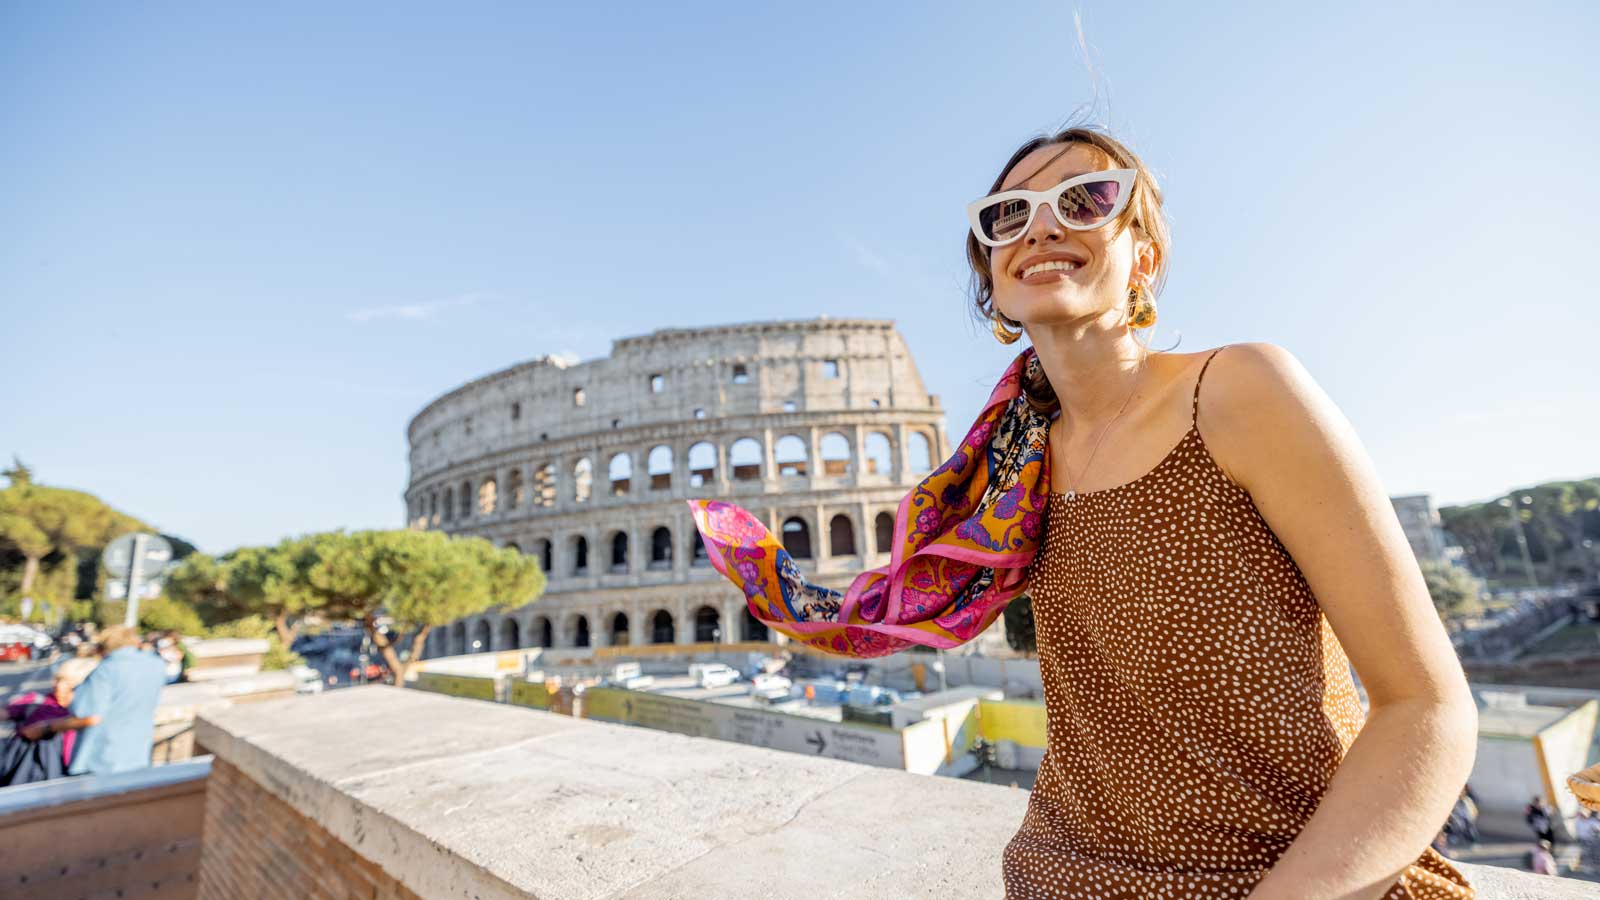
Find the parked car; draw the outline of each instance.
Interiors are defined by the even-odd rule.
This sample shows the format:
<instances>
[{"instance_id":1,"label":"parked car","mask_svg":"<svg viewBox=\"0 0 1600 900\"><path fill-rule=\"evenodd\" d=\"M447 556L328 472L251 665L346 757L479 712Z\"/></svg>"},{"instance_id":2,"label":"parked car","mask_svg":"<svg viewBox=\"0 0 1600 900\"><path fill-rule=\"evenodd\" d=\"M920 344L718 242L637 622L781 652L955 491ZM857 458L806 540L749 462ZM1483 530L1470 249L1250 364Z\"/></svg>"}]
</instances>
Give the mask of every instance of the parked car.
<instances>
[{"instance_id":1,"label":"parked car","mask_svg":"<svg viewBox=\"0 0 1600 900\"><path fill-rule=\"evenodd\" d=\"M750 692L752 697L771 701L785 699L790 696L793 686L792 680L782 675L762 673L753 677Z\"/></svg>"},{"instance_id":2,"label":"parked car","mask_svg":"<svg viewBox=\"0 0 1600 900\"><path fill-rule=\"evenodd\" d=\"M307 665L297 665L290 670L297 681L296 691L301 694L321 693L324 689L321 673Z\"/></svg>"},{"instance_id":3,"label":"parked car","mask_svg":"<svg viewBox=\"0 0 1600 900\"><path fill-rule=\"evenodd\" d=\"M33 659L33 650L31 642L17 640L5 637L0 637L0 662L10 662L27 661Z\"/></svg>"},{"instance_id":4,"label":"parked car","mask_svg":"<svg viewBox=\"0 0 1600 900\"><path fill-rule=\"evenodd\" d=\"M0 659L15 661L42 658L46 656L54 642L49 636L28 626L20 624L0 625L0 648L17 648L0 651Z\"/></svg>"},{"instance_id":5,"label":"parked car","mask_svg":"<svg viewBox=\"0 0 1600 900\"><path fill-rule=\"evenodd\" d=\"M740 676L737 671L725 664L719 663L708 663L706 664L691 664L689 674L692 679L702 688L722 687L737 682Z\"/></svg>"}]
</instances>

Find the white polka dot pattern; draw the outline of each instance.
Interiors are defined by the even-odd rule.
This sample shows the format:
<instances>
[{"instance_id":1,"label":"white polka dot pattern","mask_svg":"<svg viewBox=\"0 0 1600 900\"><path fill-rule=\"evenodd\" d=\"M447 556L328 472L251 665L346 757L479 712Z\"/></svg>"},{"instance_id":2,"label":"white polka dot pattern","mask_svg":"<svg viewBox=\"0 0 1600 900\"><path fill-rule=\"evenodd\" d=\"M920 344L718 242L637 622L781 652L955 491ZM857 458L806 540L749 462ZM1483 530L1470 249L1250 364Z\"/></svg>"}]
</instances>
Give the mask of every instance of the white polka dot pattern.
<instances>
[{"instance_id":1,"label":"white polka dot pattern","mask_svg":"<svg viewBox=\"0 0 1600 900\"><path fill-rule=\"evenodd\" d=\"M1051 493L1044 543L1028 572L1047 715L1047 748L1023 823L1002 856L1007 900L1246 897L1303 828L1364 721L1347 658L1297 566L1246 493L1218 469L1195 425L1159 464L1135 482L1068 498ZM1451 863L1429 848L1386 894L1386 898L1472 898L1475 892Z\"/></svg>"}]
</instances>

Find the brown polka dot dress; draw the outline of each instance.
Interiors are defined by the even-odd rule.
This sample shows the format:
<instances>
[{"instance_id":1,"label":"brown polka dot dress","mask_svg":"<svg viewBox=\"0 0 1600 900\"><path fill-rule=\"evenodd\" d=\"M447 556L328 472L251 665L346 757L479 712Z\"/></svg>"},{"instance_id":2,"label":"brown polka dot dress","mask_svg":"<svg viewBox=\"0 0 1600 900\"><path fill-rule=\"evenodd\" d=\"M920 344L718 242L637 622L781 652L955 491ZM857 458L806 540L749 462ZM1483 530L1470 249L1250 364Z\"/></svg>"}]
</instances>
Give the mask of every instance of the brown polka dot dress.
<instances>
[{"instance_id":1,"label":"brown polka dot dress","mask_svg":"<svg viewBox=\"0 0 1600 900\"><path fill-rule=\"evenodd\" d=\"M1364 720L1347 658L1298 568L1243 489L1231 482L1213 461L1195 424L1155 469L1129 484L1074 496L1051 493L1044 543L1028 571L1047 716L1047 747L1022 825L1002 854L1007 899L1245 898L1305 826ZM1475 891L1450 863L1430 848L1403 874L1386 898L1472 898ZM1210 357L1196 382L1193 407L1196 417L1200 384Z\"/></svg>"}]
</instances>

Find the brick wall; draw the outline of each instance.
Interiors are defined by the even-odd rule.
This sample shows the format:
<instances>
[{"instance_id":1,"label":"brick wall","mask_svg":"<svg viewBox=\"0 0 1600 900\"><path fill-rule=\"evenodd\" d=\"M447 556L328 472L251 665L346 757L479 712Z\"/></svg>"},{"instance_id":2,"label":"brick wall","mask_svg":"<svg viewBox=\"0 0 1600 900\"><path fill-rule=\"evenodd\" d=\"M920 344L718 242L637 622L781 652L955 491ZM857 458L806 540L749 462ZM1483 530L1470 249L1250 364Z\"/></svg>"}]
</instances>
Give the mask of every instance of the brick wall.
<instances>
[{"instance_id":1,"label":"brick wall","mask_svg":"<svg viewBox=\"0 0 1600 900\"><path fill-rule=\"evenodd\" d=\"M215 760L207 789L199 885L199 900L232 900L247 897L263 900L355 900L421 900L418 896L318 825L270 793L226 761Z\"/></svg>"}]
</instances>

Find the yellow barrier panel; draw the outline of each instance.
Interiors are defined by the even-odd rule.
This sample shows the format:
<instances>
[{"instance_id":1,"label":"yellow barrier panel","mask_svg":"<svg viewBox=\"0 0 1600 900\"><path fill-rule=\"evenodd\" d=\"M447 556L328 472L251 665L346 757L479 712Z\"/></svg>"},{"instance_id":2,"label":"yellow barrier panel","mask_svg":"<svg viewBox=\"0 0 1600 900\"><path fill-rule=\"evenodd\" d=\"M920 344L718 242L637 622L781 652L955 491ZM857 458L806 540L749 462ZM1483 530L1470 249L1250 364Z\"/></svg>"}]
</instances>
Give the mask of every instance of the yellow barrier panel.
<instances>
[{"instance_id":1,"label":"yellow barrier panel","mask_svg":"<svg viewBox=\"0 0 1600 900\"><path fill-rule=\"evenodd\" d=\"M423 672L419 674L415 682L415 688L458 697L491 701L495 700L495 682L493 678Z\"/></svg>"},{"instance_id":2,"label":"yellow barrier panel","mask_svg":"<svg viewBox=\"0 0 1600 900\"><path fill-rule=\"evenodd\" d=\"M1046 748L1046 714L1042 701L1022 700L1009 700L1001 701L981 700L979 706L980 732L985 739L991 741L1009 740L1021 746L1042 749Z\"/></svg>"},{"instance_id":3,"label":"yellow barrier panel","mask_svg":"<svg viewBox=\"0 0 1600 900\"><path fill-rule=\"evenodd\" d=\"M549 710L551 706L551 695L545 683L540 682L512 681L509 703L544 710Z\"/></svg>"}]
</instances>

